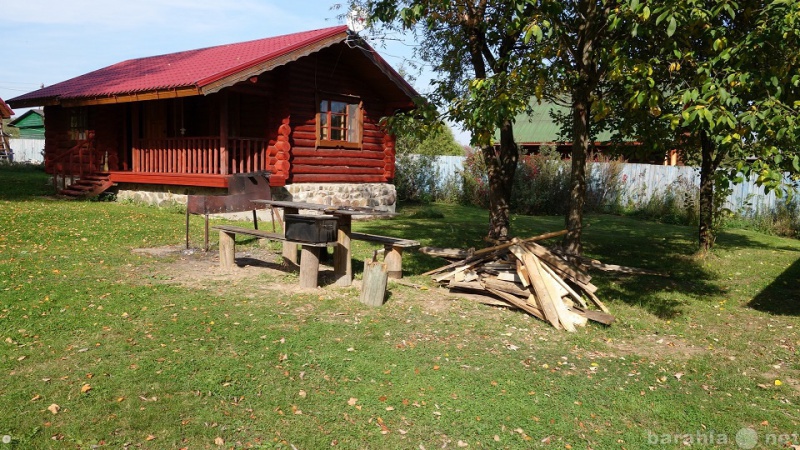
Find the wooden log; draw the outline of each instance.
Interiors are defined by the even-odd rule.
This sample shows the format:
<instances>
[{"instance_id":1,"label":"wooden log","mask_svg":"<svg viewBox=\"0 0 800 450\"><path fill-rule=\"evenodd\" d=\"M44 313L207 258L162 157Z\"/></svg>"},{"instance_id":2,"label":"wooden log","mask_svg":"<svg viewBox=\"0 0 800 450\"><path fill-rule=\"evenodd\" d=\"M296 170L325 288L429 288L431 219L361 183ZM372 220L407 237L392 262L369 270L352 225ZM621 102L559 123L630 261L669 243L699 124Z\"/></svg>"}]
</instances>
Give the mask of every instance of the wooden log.
<instances>
[{"instance_id":1,"label":"wooden log","mask_svg":"<svg viewBox=\"0 0 800 450\"><path fill-rule=\"evenodd\" d=\"M319 263L320 247L304 245L301 250L300 271L300 278L299 283L301 288L316 288L318 284Z\"/></svg>"},{"instance_id":2,"label":"wooden log","mask_svg":"<svg viewBox=\"0 0 800 450\"><path fill-rule=\"evenodd\" d=\"M370 258L366 258L364 265L362 287L360 298L361 303L371 306L379 306L383 305L386 295L386 290L388 279L387 263L374 261Z\"/></svg>"},{"instance_id":3,"label":"wooden log","mask_svg":"<svg viewBox=\"0 0 800 450\"><path fill-rule=\"evenodd\" d=\"M288 242L284 241L282 247L282 257L284 261L292 264L297 265L299 261L298 254L298 246L296 243Z\"/></svg>"},{"instance_id":4,"label":"wooden log","mask_svg":"<svg viewBox=\"0 0 800 450\"><path fill-rule=\"evenodd\" d=\"M235 234L224 231L219 231L219 251L220 265L223 270L229 270L233 268L235 261Z\"/></svg>"},{"instance_id":5,"label":"wooden log","mask_svg":"<svg viewBox=\"0 0 800 450\"><path fill-rule=\"evenodd\" d=\"M403 277L402 264L402 256L403 248L386 244L385 249L384 261L386 264L389 278L396 279L400 279Z\"/></svg>"},{"instance_id":6,"label":"wooden log","mask_svg":"<svg viewBox=\"0 0 800 450\"><path fill-rule=\"evenodd\" d=\"M334 249L334 273L336 277L336 286L350 286L352 282L351 242L350 231L351 233L352 219L350 215L342 215L338 217L337 226L337 243Z\"/></svg>"},{"instance_id":7,"label":"wooden log","mask_svg":"<svg viewBox=\"0 0 800 450\"><path fill-rule=\"evenodd\" d=\"M467 250L461 249L446 248L428 247L421 247L418 252L431 256L440 257L448 259L462 259L467 258L474 253L474 249Z\"/></svg>"}]
</instances>

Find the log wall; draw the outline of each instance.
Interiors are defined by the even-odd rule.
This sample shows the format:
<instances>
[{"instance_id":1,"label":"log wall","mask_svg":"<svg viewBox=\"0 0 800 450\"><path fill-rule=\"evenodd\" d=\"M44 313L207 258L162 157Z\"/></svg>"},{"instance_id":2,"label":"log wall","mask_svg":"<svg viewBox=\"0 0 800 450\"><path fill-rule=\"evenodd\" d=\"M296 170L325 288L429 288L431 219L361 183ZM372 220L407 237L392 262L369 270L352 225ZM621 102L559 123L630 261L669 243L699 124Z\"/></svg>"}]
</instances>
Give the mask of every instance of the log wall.
<instances>
[{"instance_id":1,"label":"log wall","mask_svg":"<svg viewBox=\"0 0 800 450\"><path fill-rule=\"evenodd\" d=\"M296 62L277 71L275 75L289 82L288 103L290 122L289 157L285 166L289 168L289 183L378 183L391 181L394 174L394 141L378 123L385 114L385 103L376 92L368 91L367 84L361 81L358 72L340 61L338 57L339 48L325 50L301 59ZM363 102L363 132L362 149L316 147L317 124L316 119L318 95L324 98L327 94L336 95L355 96Z\"/></svg>"}]
</instances>

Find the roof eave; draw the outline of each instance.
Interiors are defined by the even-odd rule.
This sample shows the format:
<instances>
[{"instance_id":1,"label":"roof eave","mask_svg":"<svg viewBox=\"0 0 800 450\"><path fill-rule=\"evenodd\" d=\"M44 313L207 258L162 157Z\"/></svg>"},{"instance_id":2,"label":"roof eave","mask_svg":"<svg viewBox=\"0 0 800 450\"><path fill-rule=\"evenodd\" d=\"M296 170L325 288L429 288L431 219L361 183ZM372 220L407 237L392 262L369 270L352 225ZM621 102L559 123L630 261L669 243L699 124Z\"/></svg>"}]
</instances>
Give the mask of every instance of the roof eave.
<instances>
[{"instance_id":1,"label":"roof eave","mask_svg":"<svg viewBox=\"0 0 800 450\"><path fill-rule=\"evenodd\" d=\"M351 36L359 40L357 47L365 56L407 96L412 100L412 106L414 100L421 97L421 95L396 71L367 43L362 39L356 35Z\"/></svg>"},{"instance_id":2,"label":"roof eave","mask_svg":"<svg viewBox=\"0 0 800 450\"><path fill-rule=\"evenodd\" d=\"M246 65L231 69L223 73L197 82L197 90L204 95L212 94L250 78L272 70L280 66L287 64L341 42L347 37L347 31L343 30L309 43L300 43L293 49L277 57L268 56Z\"/></svg>"}]
</instances>

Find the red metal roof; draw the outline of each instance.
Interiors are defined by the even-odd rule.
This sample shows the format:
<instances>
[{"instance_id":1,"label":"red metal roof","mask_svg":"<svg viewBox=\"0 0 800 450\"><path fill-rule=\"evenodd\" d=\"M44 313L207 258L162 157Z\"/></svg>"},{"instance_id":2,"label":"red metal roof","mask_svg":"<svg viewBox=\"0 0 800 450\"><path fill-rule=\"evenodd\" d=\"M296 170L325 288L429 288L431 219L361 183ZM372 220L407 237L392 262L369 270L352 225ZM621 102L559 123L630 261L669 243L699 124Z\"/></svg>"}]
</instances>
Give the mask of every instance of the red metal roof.
<instances>
[{"instance_id":1,"label":"red metal roof","mask_svg":"<svg viewBox=\"0 0 800 450\"><path fill-rule=\"evenodd\" d=\"M107 97L145 92L195 87L199 89L223 78L287 54L320 41L346 32L347 26L338 26L257 40L124 61L17 97L8 101L30 103L35 100Z\"/></svg>"}]
</instances>

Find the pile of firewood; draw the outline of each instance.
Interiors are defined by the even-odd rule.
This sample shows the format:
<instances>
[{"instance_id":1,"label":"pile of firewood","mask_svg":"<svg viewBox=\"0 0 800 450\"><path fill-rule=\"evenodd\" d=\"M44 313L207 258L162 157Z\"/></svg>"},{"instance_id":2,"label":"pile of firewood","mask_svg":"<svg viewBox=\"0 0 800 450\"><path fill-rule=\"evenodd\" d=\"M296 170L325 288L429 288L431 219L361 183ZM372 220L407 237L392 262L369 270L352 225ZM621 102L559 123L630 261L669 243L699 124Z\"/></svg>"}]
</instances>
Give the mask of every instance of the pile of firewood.
<instances>
[{"instance_id":1,"label":"pile of firewood","mask_svg":"<svg viewBox=\"0 0 800 450\"><path fill-rule=\"evenodd\" d=\"M559 329L575 331L577 326L585 326L589 319L607 325L613 322L614 318L595 294L597 288L591 282L591 277L583 269L535 242L561 235L566 231L561 231L521 240L516 238L510 242L477 251L426 247L419 249L424 253L457 261L426 273L460 296L489 304L521 309Z\"/></svg>"}]
</instances>

